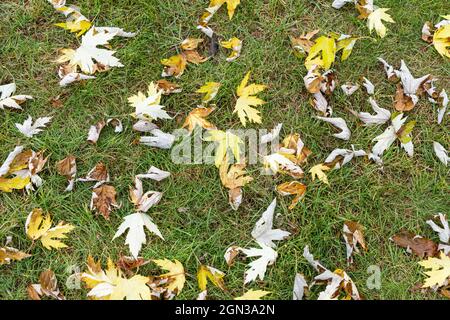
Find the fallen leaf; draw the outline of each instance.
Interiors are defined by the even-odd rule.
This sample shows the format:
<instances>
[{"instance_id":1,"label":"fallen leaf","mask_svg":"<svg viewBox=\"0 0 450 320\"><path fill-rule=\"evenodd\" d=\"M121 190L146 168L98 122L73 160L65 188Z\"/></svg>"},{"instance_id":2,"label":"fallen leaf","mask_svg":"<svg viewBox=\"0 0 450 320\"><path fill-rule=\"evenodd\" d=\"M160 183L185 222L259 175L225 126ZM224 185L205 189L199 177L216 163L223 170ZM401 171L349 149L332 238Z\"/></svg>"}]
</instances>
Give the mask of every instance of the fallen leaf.
<instances>
[{"instance_id":1,"label":"fallen leaf","mask_svg":"<svg viewBox=\"0 0 450 320\"><path fill-rule=\"evenodd\" d=\"M244 295L234 298L234 300L261 300L261 298L271 293L272 292L261 290L257 290L249 289Z\"/></svg>"},{"instance_id":2,"label":"fallen leaf","mask_svg":"<svg viewBox=\"0 0 450 320\"><path fill-rule=\"evenodd\" d=\"M314 181L316 177L322 182L329 185L328 179L327 176L324 171L329 171L330 169L329 167L323 164L319 164L314 166L309 170L309 172L311 175L313 181Z\"/></svg>"},{"instance_id":3,"label":"fallen leaf","mask_svg":"<svg viewBox=\"0 0 450 320\"><path fill-rule=\"evenodd\" d=\"M388 13L385 13L390 9L388 8L379 8L370 13L367 18L369 30L371 33L375 29L376 33L382 38L384 38L386 34L387 29L383 23L383 21L391 23L396 23Z\"/></svg>"},{"instance_id":4,"label":"fallen leaf","mask_svg":"<svg viewBox=\"0 0 450 320\"><path fill-rule=\"evenodd\" d=\"M392 237L393 242L401 247L406 248L407 252L412 253L422 258L425 257L432 257L436 255L437 251L437 244L431 240L414 234L410 232L404 231Z\"/></svg>"},{"instance_id":5,"label":"fallen leaf","mask_svg":"<svg viewBox=\"0 0 450 320\"><path fill-rule=\"evenodd\" d=\"M167 259L161 260L153 260L154 264L155 263L161 268L168 271L168 272L159 276L161 278L167 278L170 280L168 284L168 289L171 291L176 292L177 296L181 292L184 286L185 282L185 273L183 265L177 260L171 261Z\"/></svg>"},{"instance_id":6,"label":"fallen leaf","mask_svg":"<svg viewBox=\"0 0 450 320\"><path fill-rule=\"evenodd\" d=\"M248 72L240 84L237 89L237 93L238 97L233 113L237 113L240 120L243 126L246 127L247 121L255 123L261 123L260 111L259 111L251 106L260 106L266 102L256 97L256 95L267 88L265 85L261 85L255 84L247 85L250 77L251 72Z\"/></svg>"},{"instance_id":7,"label":"fallen leaf","mask_svg":"<svg viewBox=\"0 0 450 320\"><path fill-rule=\"evenodd\" d=\"M30 239L34 241L39 239L44 247L49 250L53 248L58 249L67 247L68 246L59 240L67 238L66 234L72 231L75 227L69 224L65 224L61 222L55 227L51 228L52 221L49 213L44 216L42 209L36 208L28 215L25 225L25 230L27 235Z\"/></svg>"},{"instance_id":8,"label":"fallen leaf","mask_svg":"<svg viewBox=\"0 0 450 320\"><path fill-rule=\"evenodd\" d=\"M137 259L143 244L147 243L146 242L145 228L151 232L155 234L164 240L164 239L158 228L147 214L139 212L124 216L124 220L119 227L112 240L113 240L120 236L128 229L125 244L128 245L131 253L134 258Z\"/></svg>"},{"instance_id":9,"label":"fallen leaf","mask_svg":"<svg viewBox=\"0 0 450 320\"><path fill-rule=\"evenodd\" d=\"M434 257L430 257L426 260L420 261L419 264L426 269L430 269L430 271L423 272L429 277L425 279L425 282L422 288L427 288L440 287L448 284L449 279L450 275L450 258L441 251L439 258Z\"/></svg>"},{"instance_id":10,"label":"fallen leaf","mask_svg":"<svg viewBox=\"0 0 450 320\"><path fill-rule=\"evenodd\" d=\"M205 291L207 287L208 279L214 285L218 287L222 290L226 290L223 278L224 278L225 274L221 271L215 268L209 266L201 265L198 270L197 275L198 283L200 290Z\"/></svg>"},{"instance_id":11,"label":"fallen leaf","mask_svg":"<svg viewBox=\"0 0 450 320\"><path fill-rule=\"evenodd\" d=\"M49 269L40 273L39 282L38 284L32 284L28 286L27 290L29 297L33 300L41 300L41 297L45 296L59 300L66 300L64 296L60 291L58 287L56 276L52 270Z\"/></svg>"},{"instance_id":12,"label":"fallen leaf","mask_svg":"<svg viewBox=\"0 0 450 320\"><path fill-rule=\"evenodd\" d=\"M247 249L243 248L241 249L242 253L249 257L259 257L259 258L249 263L248 266L249 267L245 272L245 277L244 284L254 281L259 277L260 280L264 280L264 278L267 267L275 263L278 255L277 252L270 247L265 245L262 243L258 243L261 248L253 248Z\"/></svg>"},{"instance_id":13,"label":"fallen leaf","mask_svg":"<svg viewBox=\"0 0 450 320\"><path fill-rule=\"evenodd\" d=\"M359 245L365 250L367 250L366 242L365 241L363 231L363 227L356 222L350 221L345 221L343 228L343 235L346 245L347 262L352 265L353 261L353 252L360 253L358 246Z\"/></svg>"},{"instance_id":14,"label":"fallen leaf","mask_svg":"<svg viewBox=\"0 0 450 320\"><path fill-rule=\"evenodd\" d=\"M256 240L256 242L262 246L268 246L272 248L277 247L273 241L278 241L283 240L291 234L289 232L279 229L273 229L273 217L275 212L276 204L276 197L271 203L267 209L263 212L261 217L256 223L251 233L252 237Z\"/></svg>"},{"instance_id":15,"label":"fallen leaf","mask_svg":"<svg viewBox=\"0 0 450 320\"><path fill-rule=\"evenodd\" d=\"M205 118L215 110L215 108L211 107L212 108L207 108L199 107L201 108L196 108L191 111L186 118L184 123L183 124L183 128L187 127L189 132L195 131L194 130L197 125L198 126L207 130L215 130L217 129L215 125L205 119Z\"/></svg>"},{"instance_id":16,"label":"fallen leaf","mask_svg":"<svg viewBox=\"0 0 450 320\"><path fill-rule=\"evenodd\" d=\"M59 174L63 176L67 179L69 183L65 190L66 191L72 191L74 186L76 176L77 172L76 159L74 156L70 155L69 156L62 160L57 163L56 166L58 173Z\"/></svg>"},{"instance_id":17,"label":"fallen leaf","mask_svg":"<svg viewBox=\"0 0 450 320\"><path fill-rule=\"evenodd\" d=\"M240 57L242 48L242 42L239 38L234 37L226 41L222 41L221 40L220 45L225 48L233 50L232 51L229 56L226 59L227 62L231 62L235 60L239 57Z\"/></svg>"},{"instance_id":18,"label":"fallen leaf","mask_svg":"<svg viewBox=\"0 0 450 320\"><path fill-rule=\"evenodd\" d=\"M31 255L14 248L6 246L4 247L0 247L0 265L4 265L9 264L13 261L18 261L22 260L31 256Z\"/></svg>"},{"instance_id":19,"label":"fallen leaf","mask_svg":"<svg viewBox=\"0 0 450 320\"><path fill-rule=\"evenodd\" d=\"M228 131L225 132L220 130L208 130L209 135L203 140L208 141L213 141L218 144L215 150L215 163L216 167L220 167L221 164L227 159L228 159L227 154L228 150L230 150L234 156L236 163L240 163L240 158L241 146L243 142L238 136Z\"/></svg>"},{"instance_id":20,"label":"fallen leaf","mask_svg":"<svg viewBox=\"0 0 450 320\"><path fill-rule=\"evenodd\" d=\"M27 100L33 99L33 97L28 95L13 95L16 90L16 84L14 83L4 85L0 86L0 109L8 108L22 110L21 106L19 106Z\"/></svg>"},{"instance_id":21,"label":"fallen leaf","mask_svg":"<svg viewBox=\"0 0 450 320\"><path fill-rule=\"evenodd\" d=\"M294 199L293 199L289 208L290 209L292 210L297 204L301 199L303 199L306 192L306 185L303 184L297 181L293 181L289 182L286 182L277 186L276 189L282 196L295 195Z\"/></svg>"},{"instance_id":22,"label":"fallen leaf","mask_svg":"<svg viewBox=\"0 0 450 320\"><path fill-rule=\"evenodd\" d=\"M220 83L216 82L206 82L205 84L196 91L196 93L203 93L205 94L203 98L202 97L202 102L205 104L209 102L215 98L218 92L221 85Z\"/></svg>"},{"instance_id":23,"label":"fallen leaf","mask_svg":"<svg viewBox=\"0 0 450 320\"><path fill-rule=\"evenodd\" d=\"M118 208L119 206L116 201L116 191L114 187L109 185L104 184L93 189L90 207L90 209L95 211L100 214L107 220L109 220L110 213L114 208Z\"/></svg>"},{"instance_id":24,"label":"fallen leaf","mask_svg":"<svg viewBox=\"0 0 450 320\"><path fill-rule=\"evenodd\" d=\"M336 134L333 134L333 136L339 139L345 140L349 140L351 135L351 133L347 125L345 120L342 118L331 118L316 116L315 118L329 123L341 130L341 132Z\"/></svg>"}]
</instances>

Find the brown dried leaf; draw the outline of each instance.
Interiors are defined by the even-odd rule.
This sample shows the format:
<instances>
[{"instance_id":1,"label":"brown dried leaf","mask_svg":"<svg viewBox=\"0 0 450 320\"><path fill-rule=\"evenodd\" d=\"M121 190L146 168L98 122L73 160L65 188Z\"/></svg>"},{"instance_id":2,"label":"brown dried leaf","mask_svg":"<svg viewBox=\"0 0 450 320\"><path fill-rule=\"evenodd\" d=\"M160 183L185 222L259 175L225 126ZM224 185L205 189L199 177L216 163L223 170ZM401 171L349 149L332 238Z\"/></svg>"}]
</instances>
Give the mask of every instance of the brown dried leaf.
<instances>
[{"instance_id":1,"label":"brown dried leaf","mask_svg":"<svg viewBox=\"0 0 450 320\"><path fill-rule=\"evenodd\" d=\"M171 82L164 79L160 79L162 80L158 80L156 84L157 84L158 88L162 91L164 95L168 95L174 93L178 93L182 91L181 87L177 84Z\"/></svg>"},{"instance_id":2,"label":"brown dried leaf","mask_svg":"<svg viewBox=\"0 0 450 320\"><path fill-rule=\"evenodd\" d=\"M113 208L117 208L119 207L116 201L116 196L117 194L115 188L112 186L103 184L99 187L94 189L92 194L91 205L91 210L95 210L102 215L105 219L109 220L110 214Z\"/></svg>"},{"instance_id":3,"label":"brown dried leaf","mask_svg":"<svg viewBox=\"0 0 450 320\"><path fill-rule=\"evenodd\" d=\"M60 161L56 164L57 172L68 180L69 184L67 188L66 187L66 191L72 191L75 180L75 177L77 172L76 159L74 156L70 155L64 159Z\"/></svg>"},{"instance_id":4,"label":"brown dried leaf","mask_svg":"<svg viewBox=\"0 0 450 320\"><path fill-rule=\"evenodd\" d=\"M408 252L410 251L414 254L422 258L427 257L432 257L436 255L438 251L438 246L436 243L429 239L417 236L410 232L406 231L402 231L402 232L392 237L393 242L401 247L406 248Z\"/></svg>"},{"instance_id":5,"label":"brown dried leaf","mask_svg":"<svg viewBox=\"0 0 450 320\"><path fill-rule=\"evenodd\" d=\"M402 86L398 83L395 98L394 106L397 111L409 111L413 109L414 108L414 104L412 98L404 94L404 90Z\"/></svg>"}]
</instances>

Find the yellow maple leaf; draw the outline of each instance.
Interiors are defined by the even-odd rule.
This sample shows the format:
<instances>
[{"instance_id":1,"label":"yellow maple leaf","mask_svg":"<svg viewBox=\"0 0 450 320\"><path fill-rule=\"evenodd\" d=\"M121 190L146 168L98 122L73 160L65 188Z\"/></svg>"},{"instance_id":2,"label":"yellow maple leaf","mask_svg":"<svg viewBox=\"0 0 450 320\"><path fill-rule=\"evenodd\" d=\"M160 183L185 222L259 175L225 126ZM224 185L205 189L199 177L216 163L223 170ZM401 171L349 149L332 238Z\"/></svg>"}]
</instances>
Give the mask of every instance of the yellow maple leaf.
<instances>
[{"instance_id":1,"label":"yellow maple leaf","mask_svg":"<svg viewBox=\"0 0 450 320\"><path fill-rule=\"evenodd\" d=\"M315 40L315 44L312 46L306 59L305 60L305 66L308 71L315 65L319 66L326 70L330 69L332 64L335 60L336 50L336 43L334 38L325 36L321 36Z\"/></svg>"},{"instance_id":2,"label":"yellow maple leaf","mask_svg":"<svg viewBox=\"0 0 450 320\"><path fill-rule=\"evenodd\" d=\"M240 120L245 128L247 121L257 123L261 123L261 118L257 109L250 107L253 106L257 106L261 105L266 102L254 96L267 88L265 85L254 84L248 85L247 84L249 80L251 72L248 72L240 84L237 89L238 100L237 101L233 113L237 113Z\"/></svg>"},{"instance_id":3,"label":"yellow maple leaf","mask_svg":"<svg viewBox=\"0 0 450 320\"><path fill-rule=\"evenodd\" d=\"M207 130L212 130L216 129L215 125L205 119L207 116L215 110L215 108L204 108L200 107L202 108L196 108L189 113L182 127L183 128L188 127L189 132L192 132L196 126L199 126Z\"/></svg>"},{"instance_id":4,"label":"yellow maple leaf","mask_svg":"<svg viewBox=\"0 0 450 320\"><path fill-rule=\"evenodd\" d=\"M271 293L272 292L261 290L253 290L251 289L248 291L243 295L233 299L236 300L261 300L262 297L266 295Z\"/></svg>"},{"instance_id":5,"label":"yellow maple leaf","mask_svg":"<svg viewBox=\"0 0 450 320\"><path fill-rule=\"evenodd\" d=\"M218 92L221 85L220 83L216 82L206 82L205 84L196 91L196 93L203 93L205 94L202 100L203 103L207 103L214 99L216 96Z\"/></svg>"},{"instance_id":6,"label":"yellow maple leaf","mask_svg":"<svg viewBox=\"0 0 450 320\"><path fill-rule=\"evenodd\" d=\"M7 192L13 192L11 191L15 189L17 190L21 190L25 188L30 182L30 178L29 176L23 177L17 176L13 178L1 178L0 176L0 191Z\"/></svg>"},{"instance_id":7,"label":"yellow maple leaf","mask_svg":"<svg viewBox=\"0 0 450 320\"><path fill-rule=\"evenodd\" d=\"M423 286L424 288L437 286L438 287L445 285L450 276L450 258L442 251L439 258L431 257L426 260L420 261L419 264L426 269L432 269L429 271L423 272L429 277L425 281Z\"/></svg>"},{"instance_id":8,"label":"yellow maple leaf","mask_svg":"<svg viewBox=\"0 0 450 320\"><path fill-rule=\"evenodd\" d=\"M219 270L209 266L201 265L197 273L198 284L201 291L202 291L206 290L208 279L216 286L223 290L225 290L224 280L223 279L225 275L225 274Z\"/></svg>"},{"instance_id":9,"label":"yellow maple leaf","mask_svg":"<svg viewBox=\"0 0 450 320\"><path fill-rule=\"evenodd\" d=\"M167 287L169 290L177 293L177 296L181 292L184 286L185 280L185 273L183 265L177 260L171 261L167 259L160 260L156 259L157 260L151 260L163 269L169 271L168 273L162 274L158 277L164 278L168 278L170 281Z\"/></svg>"},{"instance_id":10,"label":"yellow maple leaf","mask_svg":"<svg viewBox=\"0 0 450 320\"><path fill-rule=\"evenodd\" d=\"M125 278L120 270L114 264L109 258L106 271L102 270L100 263L96 263L90 255L87 262L88 270L81 274L81 279L91 291L88 294L89 297L97 299L112 300L151 300L151 293L150 289L147 285L150 279L148 277L142 276L137 274L130 278Z\"/></svg>"},{"instance_id":11,"label":"yellow maple leaf","mask_svg":"<svg viewBox=\"0 0 450 320\"><path fill-rule=\"evenodd\" d=\"M434 35L433 36L433 44L436 49L439 53L441 55L450 58L450 24L445 24L435 31Z\"/></svg>"},{"instance_id":12,"label":"yellow maple leaf","mask_svg":"<svg viewBox=\"0 0 450 320\"><path fill-rule=\"evenodd\" d=\"M378 8L369 15L367 19L368 19L368 24L369 30L372 34L373 29L375 29L376 33L382 38L386 35L387 29L385 25L384 26L383 21L391 23L395 23L395 22L390 15L386 13L389 9L390 8Z\"/></svg>"},{"instance_id":13,"label":"yellow maple leaf","mask_svg":"<svg viewBox=\"0 0 450 320\"><path fill-rule=\"evenodd\" d=\"M215 163L216 167L220 166L226 158L228 149L230 149L233 154L235 158L236 162L240 162L240 146L244 143L238 136L228 131L225 132L220 130L209 130L209 136L205 137L205 141L213 141L218 143L215 153Z\"/></svg>"},{"instance_id":14,"label":"yellow maple leaf","mask_svg":"<svg viewBox=\"0 0 450 320\"><path fill-rule=\"evenodd\" d=\"M26 233L29 238L33 240L39 239L45 248L50 250L53 248L57 249L67 247L66 245L57 239L66 239L66 233L68 233L74 229L74 226L60 222L56 227L51 228L51 218L49 213L44 216L42 209L37 208L32 211L27 218L25 226Z\"/></svg>"},{"instance_id":15,"label":"yellow maple leaf","mask_svg":"<svg viewBox=\"0 0 450 320\"><path fill-rule=\"evenodd\" d=\"M322 182L326 184L329 184L327 176L324 172L330 170L330 168L322 164L318 164L310 169L309 172L311 174L312 178L313 182L314 181L316 177Z\"/></svg>"}]
</instances>

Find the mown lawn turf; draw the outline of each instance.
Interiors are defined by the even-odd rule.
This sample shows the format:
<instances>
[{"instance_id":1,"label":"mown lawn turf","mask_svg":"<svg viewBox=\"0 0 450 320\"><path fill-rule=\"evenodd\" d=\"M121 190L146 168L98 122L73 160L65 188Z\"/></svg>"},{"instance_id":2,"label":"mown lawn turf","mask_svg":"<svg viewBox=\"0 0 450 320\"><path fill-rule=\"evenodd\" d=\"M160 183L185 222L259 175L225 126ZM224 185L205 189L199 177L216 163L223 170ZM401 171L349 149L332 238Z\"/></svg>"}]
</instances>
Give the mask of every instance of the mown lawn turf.
<instances>
[{"instance_id":1,"label":"mown lawn turf","mask_svg":"<svg viewBox=\"0 0 450 320\"><path fill-rule=\"evenodd\" d=\"M66 242L71 248L51 252L35 244L31 258L0 268L0 299L25 299L27 285L36 282L42 269L50 268L55 271L64 294L70 299L85 299L87 290L70 290L65 287L66 278L76 269L83 270L88 254L103 260L130 254L122 238L111 240L123 217L134 211L127 194L135 174L144 172L152 165L172 172L170 179L160 182L144 182L145 188L165 192L161 203L149 211L167 241L150 235L140 254L145 258L167 258L181 260L188 273L186 285L179 298L194 299L199 292L195 276L199 263L210 265L226 272L227 293L214 288L209 290L210 299L227 299L240 295L248 288L260 288L272 292L270 299L291 299L294 274L301 271L309 280L316 274L302 257L303 247L308 243L312 252L327 268L345 268L366 299L427 299L439 297L434 294L410 290L424 278L416 259L388 239L403 228L439 240L424 221L438 212L450 214L448 171L436 158L432 149L432 141L438 141L449 149L448 118L441 125L437 124L435 107L423 98L408 116L418 122L412 134L416 153L411 160L396 143L384 155L384 171L361 159L329 174L330 186L304 178L309 187L304 201L291 211L287 209L291 198L278 198L276 226L291 232L293 236L279 243L277 264L268 268L264 281L242 286L246 261L239 261L229 269L222 256L229 245L252 246L251 231L256 221L275 196L274 186L290 178L262 176L257 165L248 169L256 180L244 188L244 202L236 213L228 206L226 190L221 187L218 172L213 165L175 165L170 161L170 152L132 144L138 135L131 130L132 123L127 98L159 78L163 67L158 61L175 53L177 44L187 37L201 35L195 28L197 19L207 5L207 1L179 0L84 0L72 1L99 26L115 26L140 33L133 39L114 39L112 45L124 66L99 75L97 79L63 88L58 87L55 59L59 48L78 46L76 36L52 25L65 19L44 0L19 1L2 0L0 6L0 83L16 82L19 94L31 94L35 99L25 104L23 112L0 111L0 160L18 144L38 150L45 149L50 156L49 166L41 174L46 183L30 196L19 192L0 194L0 240L12 235L15 247L26 250L31 244L24 234L25 219L32 208L39 207L52 213L54 222L63 220L77 226ZM370 36L365 22L356 19L357 13L351 5L339 10L332 9L331 1L269 0L243 0L232 20L228 19L224 8L211 21L212 28L226 39L236 36L244 41L242 56L232 64L224 61L228 52L222 50L212 60L198 66L190 66L178 82L184 92L163 98L163 103L176 120L157 123L167 132L179 127L185 115L200 102L200 95L192 93L206 81L219 81L223 85L215 101L218 109L208 118L221 129L241 127L237 116L232 114L235 88L248 70L252 70L252 81L269 85L269 89L260 96L269 103L261 107L263 124L249 127L272 128L278 121L283 123L283 135L299 132L313 153L308 165L319 163L336 147L369 149L373 144L371 140L382 132L386 126L364 128L346 109L370 111L366 93L360 90L348 99L338 88L331 99L335 116L346 118L353 136L348 143L331 137L334 128L316 119L302 80L306 72L302 62L292 54L288 37L320 27L321 31ZM358 41L349 60L335 63L339 83L360 81L364 75L376 85L375 96L381 106L391 108L395 89L386 79L376 57L382 57L397 67L403 58L416 77L429 73L440 78L439 86L448 88L450 63L420 39L424 21L439 22L439 16L450 12L449 3L436 0L376 0L376 5L387 8L397 24L388 24L389 32L383 40L375 36ZM90 184L78 183L72 193L64 193L65 179L56 173L55 163L70 154L77 156L79 176L86 174L99 160L107 164L122 207L111 215L110 221L94 216L88 208L91 195ZM364 225L369 252L355 257L355 265L347 267L341 229L348 218ZM52 115L52 125L41 134L31 139L22 137L13 124L24 121L29 113L34 117ZM123 119L125 132L117 136L110 127L104 130L96 146L86 143L88 127L107 116ZM381 290L367 289L368 266L380 266L382 273ZM54 108L49 100L59 95L63 98L63 107ZM141 267L140 274L156 273L157 268L152 264ZM188 208L187 212L179 212L177 208ZM317 287L310 296L316 297Z\"/></svg>"}]
</instances>

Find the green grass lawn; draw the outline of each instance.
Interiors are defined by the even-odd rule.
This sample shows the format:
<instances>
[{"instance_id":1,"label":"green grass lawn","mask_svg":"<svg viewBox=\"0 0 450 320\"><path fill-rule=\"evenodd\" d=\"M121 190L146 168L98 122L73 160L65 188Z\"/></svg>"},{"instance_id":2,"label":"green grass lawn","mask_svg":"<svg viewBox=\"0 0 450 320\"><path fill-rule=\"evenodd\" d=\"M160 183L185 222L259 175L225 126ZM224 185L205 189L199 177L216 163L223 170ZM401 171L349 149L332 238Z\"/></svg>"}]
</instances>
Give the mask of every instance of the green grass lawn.
<instances>
[{"instance_id":1,"label":"green grass lawn","mask_svg":"<svg viewBox=\"0 0 450 320\"><path fill-rule=\"evenodd\" d=\"M438 212L450 214L448 169L437 160L432 148L432 141L438 141L449 149L448 117L438 126L435 107L423 98L408 116L418 122L412 134L416 153L411 160L396 143L384 154L384 172L374 164L361 159L329 174L330 186L304 179L308 186L306 197L294 210L288 210L290 198L278 198L276 226L292 233L292 237L278 244L278 261L268 268L264 281L242 286L246 260L240 260L230 269L222 256L229 245L252 246L251 229L276 195L275 185L290 179L285 176L275 177L260 175L259 165L248 168L255 180L244 188L244 200L238 211L232 211L214 165L178 165L171 163L170 152L132 144L139 135L131 130L133 120L127 98L160 78L162 67L159 61L174 54L176 45L188 36L197 37L196 22L208 3L200 0L86 0L68 1L81 7L81 12L100 26L115 26L140 33L133 39L114 39L112 44L124 66L98 75L97 79L63 88L58 87L56 56L59 48L77 47L78 38L53 24L64 20L45 0L2 0L0 7L0 83L17 82L18 93L32 95L34 100L25 104L22 112L0 111L0 159L4 160L17 144L36 150L46 150L50 157L49 163L41 175L45 181L43 186L29 195L20 192L0 193L0 245L7 236L12 236L14 247L26 250L31 244L24 231L26 216L36 206L52 213L54 222L63 220L77 226L66 242L70 248L48 251L38 244L32 249L32 258L0 267L0 299L26 299L26 285L38 282L39 273L48 267L55 271L62 290L68 299L85 299L87 290L70 290L65 287L69 267L76 266L84 270L86 258L91 255L104 261L130 254L123 238L111 240L123 217L134 212L127 193L135 174L143 173L152 165L172 173L170 178L161 182L144 182L145 189L165 192L162 201L149 211L167 241L148 234L148 242L141 251L142 257L176 259L183 263L188 273L186 285L179 298L192 300L199 292L195 275L200 264L212 265L226 273L227 293L215 288L208 289L211 299L228 299L240 295L249 288L271 291L272 299L291 299L294 274L299 271L311 280L315 273L302 256L303 247L308 244L312 253L329 269L345 268L366 299L438 299L438 294L410 290L424 279L417 259L392 243L389 238L404 228L437 241L436 235L424 222ZM181 126L182 120L200 101L201 96L194 93L205 81L221 81L222 87L215 101L217 109L208 119L222 129L242 127L233 112L235 88L248 70L252 70L252 81L270 85L260 96L269 103L261 107L263 124L254 128L271 128L279 122L283 123L282 136L298 131L312 152L308 165L321 163L335 147L370 150L374 137L382 133L386 126L364 127L346 109L370 111L366 93L361 90L348 98L337 88L332 99L335 116L345 118L353 134L349 143L331 137L332 127L312 117L317 113L309 104L310 96L303 85L304 65L291 51L289 36L319 28L323 33L334 32L370 36L366 23L357 19L357 13L351 5L338 11L331 7L331 0L304 1L298 0L243 0L230 22L223 8L210 23L223 39L236 36L244 41L242 56L232 63L225 62L228 52L222 49L212 60L197 66L190 66L179 80L173 80L182 86L184 92L163 98L163 103L176 120L159 122L162 129L169 132ZM376 0L375 5L388 8L397 24L389 24L387 37L358 40L349 60L335 63L339 83L358 82L365 75L376 85L375 96L381 107L391 108L396 86L388 82L377 58L382 57L397 67L403 58L414 75L432 74L440 79L438 86L448 89L450 64L420 38L424 21L440 22L439 16L450 13L450 4L437 0ZM70 154L77 156L78 176L85 175L99 160L107 164L122 207L107 221L89 210L91 184L77 183L73 192L65 193L66 180L56 172L55 163ZM369 249L365 254L356 256L354 265L347 267L341 229L346 220L357 221L364 226ZM13 125L25 120L28 114L34 117L52 115L51 127L32 139L24 138ZM125 132L117 135L109 127L104 130L96 146L86 142L89 126L110 116L123 120ZM381 290L367 289L367 268L372 265L380 266L382 274ZM156 267L150 264L140 269L139 274L155 273ZM63 107L52 107L51 98L62 96Z\"/></svg>"}]
</instances>

